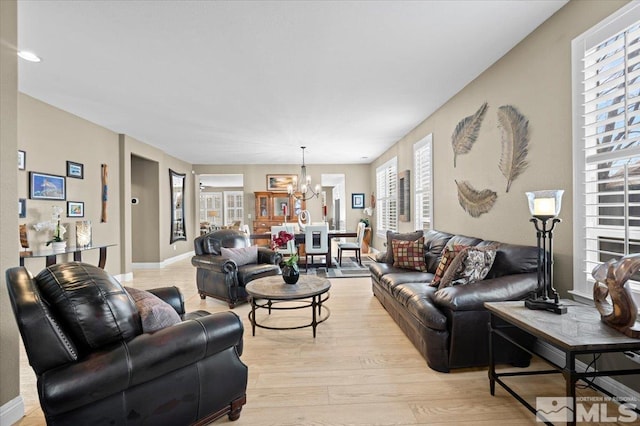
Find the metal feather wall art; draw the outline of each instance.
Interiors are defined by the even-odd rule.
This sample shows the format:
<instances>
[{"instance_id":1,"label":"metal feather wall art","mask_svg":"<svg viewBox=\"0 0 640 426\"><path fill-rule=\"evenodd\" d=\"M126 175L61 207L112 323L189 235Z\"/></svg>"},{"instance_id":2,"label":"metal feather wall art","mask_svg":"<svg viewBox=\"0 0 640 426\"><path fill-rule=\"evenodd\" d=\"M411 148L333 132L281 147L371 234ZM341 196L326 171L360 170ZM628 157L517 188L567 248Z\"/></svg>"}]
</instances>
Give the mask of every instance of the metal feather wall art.
<instances>
[{"instance_id":1,"label":"metal feather wall art","mask_svg":"<svg viewBox=\"0 0 640 426\"><path fill-rule=\"evenodd\" d=\"M461 206L470 216L476 218L485 213L489 212L495 203L497 197L497 193L488 189L486 189L479 191L472 187L468 181L459 181L461 182L455 181L458 189L458 199Z\"/></svg>"},{"instance_id":2,"label":"metal feather wall art","mask_svg":"<svg viewBox=\"0 0 640 426\"><path fill-rule=\"evenodd\" d=\"M476 113L461 120L456 126L452 135L452 145L454 156L454 167L456 167L456 162L457 156L468 153L477 139L480 128L488 107L487 101L480 106Z\"/></svg>"},{"instance_id":3,"label":"metal feather wall art","mask_svg":"<svg viewBox=\"0 0 640 426\"><path fill-rule=\"evenodd\" d=\"M507 180L506 192L508 192L513 181L524 172L528 165L526 158L528 154L529 134L528 124L529 122L516 108L510 105L499 106L497 114L498 126L501 130L501 140L502 152L499 164L499 169Z\"/></svg>"}]
</instances>

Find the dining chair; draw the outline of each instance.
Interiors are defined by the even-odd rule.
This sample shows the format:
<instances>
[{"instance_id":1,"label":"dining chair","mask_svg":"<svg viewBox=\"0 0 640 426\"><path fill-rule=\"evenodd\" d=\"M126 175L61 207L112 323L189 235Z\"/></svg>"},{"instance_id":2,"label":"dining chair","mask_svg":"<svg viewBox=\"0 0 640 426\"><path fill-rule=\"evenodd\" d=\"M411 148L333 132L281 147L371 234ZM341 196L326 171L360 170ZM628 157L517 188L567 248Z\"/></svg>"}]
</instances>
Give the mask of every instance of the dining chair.
<instances>
[{"instance_id":1,"label":"dining chair","mask_svg":"<svg viewBox=\"0 0 640 426\"><path fill-rule=\"evenodd\" d=\"M346 250L347 251L354 251L358 264L362 267L361 254L361 249L365 231L366 224L362 222L359 222L357 227L356 238L355 242L348 242L338 243L338 260L340 267L342 260L342 252Z\"/></svg>"},{"instance_id":2,"label":"dining chair","mask_svg":"<svg viewBox=\"0 0 640 426\"><path fill-rule=\"evenodd\" d=\"M314 256L322 255L325 256L328 254L329 245L328 230L328 225L324 223L320 225L305 225L305 271L308 271L309 260L309 256L311 256L311 262L313 265Z\"/></svg>"}]
</instances>

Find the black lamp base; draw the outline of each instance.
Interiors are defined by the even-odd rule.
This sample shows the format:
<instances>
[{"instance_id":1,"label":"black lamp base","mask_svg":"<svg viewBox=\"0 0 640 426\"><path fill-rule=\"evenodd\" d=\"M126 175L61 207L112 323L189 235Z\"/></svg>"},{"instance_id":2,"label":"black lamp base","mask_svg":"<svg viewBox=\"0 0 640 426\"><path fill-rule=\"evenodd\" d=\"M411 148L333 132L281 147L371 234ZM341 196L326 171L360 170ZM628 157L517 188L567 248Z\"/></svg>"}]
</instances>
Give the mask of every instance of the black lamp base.
<instances>
[{"instance_id":1,"label":"black lamp base","mask_svg":"<svg viewBox=\"0 0 640 426\"><path fill-rule=\"evenodd\" d=\"M538 298L534 299L525 299L525 307L532 310L544 310L552 312L556 314L567 314L567 307L555 302L555 300L547 298Z\"/></svg>"}]
</instances>

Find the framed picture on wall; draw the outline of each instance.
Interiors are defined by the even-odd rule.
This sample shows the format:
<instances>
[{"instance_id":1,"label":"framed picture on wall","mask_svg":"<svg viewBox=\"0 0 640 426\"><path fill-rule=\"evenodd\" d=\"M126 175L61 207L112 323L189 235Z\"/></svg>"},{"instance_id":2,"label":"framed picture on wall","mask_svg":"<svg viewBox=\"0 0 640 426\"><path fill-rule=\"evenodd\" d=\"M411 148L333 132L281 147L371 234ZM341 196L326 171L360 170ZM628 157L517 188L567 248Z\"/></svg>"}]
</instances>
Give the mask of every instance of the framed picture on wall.
<instances>
[{"instance_id":1,"label":"framed picture on wall","mask_svg":"<svg viewBox=\"0 0 640 426\"><path fill-rule=\"evenodd\" d=\"M26 152L22 150L18 150L18 169L21 170L25 170L26 166Z\"/></svg>"},{"instance_id":2,"label":"framed picture on wall","mask_svg":"<svg viewBox=\"0 0 640 426\"><path fill-rule=\"evenodd\" d=\"M67 216L70 217L84 217L84 202L71 201L67 201Z\"/></svg>"},{"instance_id":3,"label":"framed picture on wall","mask_svg":"<svg viewBox=\"0 0 640 426\"><path fill-rule=\"evenodd\" d=\"M29 172L29 199L54 200L66 200L66 177L36 172Z\"/></svg>"},{"instance_id":4,"label":"framed picture on wall","mask_svg":"<svg viewBox=\"0 0 640 426\"><path fill-rule=\"evenodd\" d=\"M352 193L352 209L364 209L364 193Z\"/></svg>"},{"instance_id":5,"label":"framed picture on wall","mask_svg":"<svg viewBox=\"0 0 640 426\"><path fill-rule=\"evenodd\" d=\"M66 172L67 177L70 177L79 179L83 179L84 173L84 168L83 164L70 161L66 161L67 169L67 174Z\"/></svg>"},{"instance_id":6,"label":"framed picture on wall","mask_svg":"<svg viewBox=\"0 0 640 426\"><path fill-rule=\"evenodd\" d=\"M288 185L292 185L295 189L297 181L297 175L281 175L269 174L266 176L267 184L267 190L277 192L287 192L288 188Z\"/></svg>"}]
</instances>

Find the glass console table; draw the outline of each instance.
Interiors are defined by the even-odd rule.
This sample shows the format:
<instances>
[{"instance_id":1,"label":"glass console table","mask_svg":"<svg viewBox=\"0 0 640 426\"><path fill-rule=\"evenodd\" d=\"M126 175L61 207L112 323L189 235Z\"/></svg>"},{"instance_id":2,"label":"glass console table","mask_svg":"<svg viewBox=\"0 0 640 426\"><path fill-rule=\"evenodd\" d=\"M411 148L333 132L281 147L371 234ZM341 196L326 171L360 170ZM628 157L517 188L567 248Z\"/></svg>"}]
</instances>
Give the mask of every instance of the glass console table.
<instances>
[{"instance_id":1,"label":"glass console table","mask_svg":"<svg viewBox=\"0 0 640 426\"><path fill-rule=\"evenodd\" d=\"M63 250L44 249L40 250L34 250L30 252L20 252L20 266L24 266L24 259L29 258L45 258L47 267L57 263L57 256L60 255L73 253L73 260L78 262L82 261L82 252L90 250L99 250L99 258L98 265L102 270L105 267L107 255L107 248L109 247L116 246L116 244L107 244L103 245L93 245L84 247L68 246Z\"/></svg>"}]
</instances>

